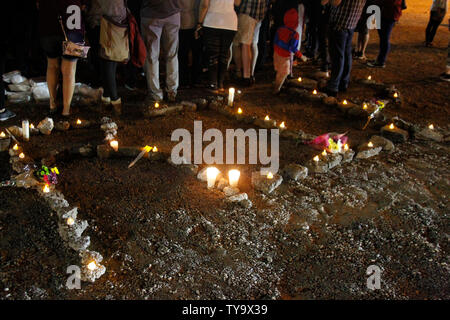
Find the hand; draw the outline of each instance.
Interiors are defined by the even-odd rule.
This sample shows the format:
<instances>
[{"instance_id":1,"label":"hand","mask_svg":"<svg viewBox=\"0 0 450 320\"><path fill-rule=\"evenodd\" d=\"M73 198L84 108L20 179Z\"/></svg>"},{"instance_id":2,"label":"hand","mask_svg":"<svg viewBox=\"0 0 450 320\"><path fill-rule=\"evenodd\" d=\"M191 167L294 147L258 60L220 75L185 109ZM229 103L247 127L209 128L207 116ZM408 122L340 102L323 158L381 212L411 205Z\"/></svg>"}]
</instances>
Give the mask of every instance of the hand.
<instances>
[{"instance_id":1,"label":"hand","mask_svg":"<svg viewBox=\"0 0 450 320\"><path fill-rule=\"evenodd\" d=\"M199 39L201 35L202 26L199 22L199 25L198 23L194 34L195 39Z\"/></svg>"},{"instance_id":2,"label":"hand","mask_svg":"<svg viewBox=\"0 0 450 320\"><path fill-rule=\"evenodd\" d=\"M300 59L304 62L307 62L308 60L308 58L304 55L302 55Z\"/></svg>"}]
</instances>

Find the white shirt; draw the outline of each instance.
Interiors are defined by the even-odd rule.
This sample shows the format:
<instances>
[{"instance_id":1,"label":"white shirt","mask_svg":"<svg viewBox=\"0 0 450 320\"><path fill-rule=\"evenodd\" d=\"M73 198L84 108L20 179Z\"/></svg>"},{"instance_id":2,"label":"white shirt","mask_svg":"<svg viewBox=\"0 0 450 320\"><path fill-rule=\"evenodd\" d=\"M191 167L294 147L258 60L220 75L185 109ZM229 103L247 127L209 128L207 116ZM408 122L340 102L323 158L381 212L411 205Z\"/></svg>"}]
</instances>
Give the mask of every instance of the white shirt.
<instances>
[{"instance_id":1,"label":"white shirt","mask_svg":"<svg viewBox=\"0 0 450 320\"><path fill-rule=\"evenodd\" d=\"M234 10L234 0L210 0L209 7L202 26L213 28L230 30L237 31L238 20L236 14Z\"/></svg>"}]
</instances>

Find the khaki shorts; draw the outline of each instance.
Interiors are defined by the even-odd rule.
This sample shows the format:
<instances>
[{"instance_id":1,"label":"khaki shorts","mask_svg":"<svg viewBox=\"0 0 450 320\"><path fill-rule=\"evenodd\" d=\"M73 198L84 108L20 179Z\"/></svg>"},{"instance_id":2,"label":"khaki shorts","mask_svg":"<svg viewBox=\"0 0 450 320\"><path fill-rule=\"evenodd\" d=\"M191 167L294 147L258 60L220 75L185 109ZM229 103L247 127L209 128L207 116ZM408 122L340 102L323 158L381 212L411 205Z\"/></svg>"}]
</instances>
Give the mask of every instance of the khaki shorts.
<instances>
[{"instance_id":1,"label":"khaki shorts","mask_svg":"<svg viewBox=\"0 0 450 320\"><path fill-rule=\"evenodd\" d=\"M238 17L238 30L235 37L233 41L234 45L245 44L250 45L253 43L258 43L260 27L261 27L261 21L258 21L248 15L244 14L240 14Z\"/></svg>"}]
</instances>

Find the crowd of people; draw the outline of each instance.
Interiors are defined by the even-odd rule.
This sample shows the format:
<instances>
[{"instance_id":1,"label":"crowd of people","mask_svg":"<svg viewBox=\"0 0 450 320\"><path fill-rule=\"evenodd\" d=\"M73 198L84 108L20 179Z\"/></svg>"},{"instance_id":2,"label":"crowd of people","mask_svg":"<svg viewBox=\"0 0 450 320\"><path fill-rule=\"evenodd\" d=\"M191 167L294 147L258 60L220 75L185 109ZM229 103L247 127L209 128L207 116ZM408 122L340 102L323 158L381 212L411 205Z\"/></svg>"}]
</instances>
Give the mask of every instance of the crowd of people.
<instances>
[{"instance_id":1,"label":"crowd of people","mask_svg":"<svg viewBox=\"0 0 450 320\"><path fill-rule=\"evenodd\" d=\"M92 86L103 88L102 104L121 114L122 102L117 86L118 66L122 66L124 85L128 90L136 90L138 74L145 73L148 93L144 103L149 105L162 100L175 102L179 87L203 86L214 93L223 90L227 75L241 87L251 87L255 82L255 70L266 67L272 61L275 72L274 94L278 94L287 78L293 76L293 65L313 59L320 68L320 73L328 79L327 86L318 88L332 97L346 91L349 85L353 59L366 60L366 50L369 40L368 18L372 16L371 5L378 5L382 12L378 22L379 50L377 59L365 62L368 68L385 68L390 50L390 40L393 29L407 7L405 0L27 0L16 0L14 12L2 8L2 22L0 42L1 74L5 72L6 47L13 49L14 67L26 74L34 73L26 62L27 57L38 57L42 51L46 59L46 76L50 99L49 106L51 113L58 111L58 87L62 88L62 116L69 116L74 89L79 57L63 48L63 41L89 46L88 62ZM447 0L433 0L426 35L425 46L431 47L437 30L447 11ZM7 120L15 115L4 108L4 84L0 80L0 120ZM446 72L440 76L444 81L450 81L450 52ZM355 33L358 33L355 49L351 44ZM207 80L202 82L205 71Z\"/></svg>"}]
</instances>

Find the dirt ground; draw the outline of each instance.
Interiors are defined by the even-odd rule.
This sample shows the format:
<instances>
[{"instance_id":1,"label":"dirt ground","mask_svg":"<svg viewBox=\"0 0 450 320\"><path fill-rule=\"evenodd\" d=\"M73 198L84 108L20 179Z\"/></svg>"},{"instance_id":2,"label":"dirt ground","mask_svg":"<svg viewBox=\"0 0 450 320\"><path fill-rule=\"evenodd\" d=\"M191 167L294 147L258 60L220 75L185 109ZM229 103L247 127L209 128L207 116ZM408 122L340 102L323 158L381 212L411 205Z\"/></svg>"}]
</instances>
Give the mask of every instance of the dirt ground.
<instances>
[{"instance_id":1,"label":"dirt ground","mask_svg":"<svg viewBox=\"0 0 450 320\"><path fill-rule=\"evenodd\" d=\"M248 209L225 203L220 192L211 192L195 177L166 163L140 162L130 170L126 159L71 158L57 164L61 174L58 186L70 204L79 207L79 216L90 223L85 233L91 237L91 248L103 254L106 273L93 284L84 283L81 290L68 290L65 286L67 266L79 262L75 252L64 246L57 232L56 218L46 204L32 191L10 188L0 188L0 299L449 299L449 235L448 198L450 194L449 143L413 141L398 145L393 153L383 153L369 160L358 160L341 166L326 174L311 175L299 182L286 182L270 196L265 196L251 189L249 177L256 166L237 166L241 171L240 189L249 195L254 207ZM438 75L445 70L449 32L446 26L440 26L433 48L424 48L424 32L428 18L429 2L408 0L408 8L393 32L392 49L386 69L370 69L355 60L352 76L354 80L371 76L376 80L397 86L405 102L401 108L386 108L385 113L421 125L431 124L449 131L449 83L439 81ZM378 132L373 126L361 132L362 122L347 119L338 111L316 103L297 101L286 93L278 97L271 96L272 68L269 64L266 71L257 73L257 85L244 91L239 104L247 113L284 121L288 127L316 135L328 132L348 132L351 147L355 147ZM157 145L160 150L169 153L174 144L170 139L172 131L179 128L193 129L193 120L202 120L204 129L249 128L209 110L146 120L139 105L144 93L142 78L142 88L131 94L122 90L125 104L123 117L113 119L119 124L118 137L121 145ZM38 160L53 150L85 143L100 144L104 135L97 127L63 132L53 132L50 137L36 136L23 145L25 152ZM294 162L302 164L318 152L288 140L280 140L280 166ZM11 106L18 117L7 122L5 126L18 124L18 119L27 118L36 125L46 115L46 105ZM382 269L381 290L369 291L366 286L366 269L372 264ZM372 98L375 91L353 80L343 99ZM73 118L98 120L104 115L96 105L85 109L74 105ZM0 153L0 180L7 180L11 174L7 153ZM180 90L179 100L205 96L203 89ZM296 74L307 77L316 71L315 66L310 63L296 68ZM378 36L373 30L367 55L376 57ZM217 166L225 171L228 166Z\"/></svg>"}]
</instances>

